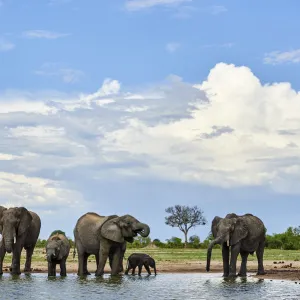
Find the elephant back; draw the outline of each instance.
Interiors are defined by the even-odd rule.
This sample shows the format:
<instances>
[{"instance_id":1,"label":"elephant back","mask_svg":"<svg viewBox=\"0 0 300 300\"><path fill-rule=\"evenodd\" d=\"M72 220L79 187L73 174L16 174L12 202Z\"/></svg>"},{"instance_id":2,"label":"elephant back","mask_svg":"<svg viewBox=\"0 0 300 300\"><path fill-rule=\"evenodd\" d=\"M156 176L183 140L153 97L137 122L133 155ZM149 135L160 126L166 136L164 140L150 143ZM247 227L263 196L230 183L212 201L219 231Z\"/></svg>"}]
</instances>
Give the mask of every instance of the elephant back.
<instances>
[{"instance_id":1,"label":"elephant back","mask_svg":"<svg viewBox=\"0 0 300 300\"><path fill-rule=\"evenodd\" d=\"M39 216L35 212L29 211L32 217L32 220L29 228L28 229L28 233L26 237L25 243L24 247L25 246L26 248L29 247L35 246L39 236L41 227L41 220Z\"/></svg>"},{"instance_id":2,"label":"elephant back","mask_svg":"<svg viewBox=\"0 0 300 300\"><path fill-rule=\"evenodd\" d=\"M79 218L74 229L74 235L76 244L79 243L81 244L87 253L96 253L99 251L100 243L100 231L103 224L113 218L118 216L106 216L108 217L101 216L95 213L87 213Z\"/></svg>"}]
</instances>

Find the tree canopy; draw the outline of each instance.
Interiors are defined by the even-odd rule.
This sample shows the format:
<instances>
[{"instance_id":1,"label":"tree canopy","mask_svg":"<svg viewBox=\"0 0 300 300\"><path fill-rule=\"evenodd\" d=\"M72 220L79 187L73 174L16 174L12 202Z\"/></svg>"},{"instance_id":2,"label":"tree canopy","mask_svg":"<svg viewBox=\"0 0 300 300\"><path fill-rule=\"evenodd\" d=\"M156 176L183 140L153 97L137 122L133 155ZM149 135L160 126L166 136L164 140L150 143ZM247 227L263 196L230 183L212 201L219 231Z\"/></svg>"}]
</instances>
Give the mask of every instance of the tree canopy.
<instances>
[{"instance_id":1,"label":"tree canopy","mask_svg":"<svg viewBox=\"0 0 300 300\"><path fill-rule=\"evenodd\" d=\"M199 207L195 206L192 207L179 205L176 205L172 207L168 207L165 211L167 212L165 213L171 214L169 216L165 217L165 223L170 226L173 227L177 227L184 233L185 239L185 245L187 245L188 241L187 236L188 232L190 229L200 225L204 225L207 223L206 219L203 214L203 212Z\"/></svg>"}]
</instances>

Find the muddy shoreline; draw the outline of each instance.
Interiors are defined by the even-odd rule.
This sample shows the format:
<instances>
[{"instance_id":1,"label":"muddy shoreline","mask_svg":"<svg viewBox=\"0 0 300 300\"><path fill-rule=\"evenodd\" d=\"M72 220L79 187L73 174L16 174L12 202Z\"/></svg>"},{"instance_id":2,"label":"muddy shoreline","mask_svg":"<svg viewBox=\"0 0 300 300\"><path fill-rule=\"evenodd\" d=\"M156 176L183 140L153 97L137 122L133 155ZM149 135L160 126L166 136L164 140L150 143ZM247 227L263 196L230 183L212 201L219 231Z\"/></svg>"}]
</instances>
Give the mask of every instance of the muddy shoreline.
<instances>
[{"instance_id":1,"label":"muddy shoreline","mask_svg":"<svg viewBox=\"0 0 300 300\"><path fill-rule=\"evenodd\" d=\"M262 275L256 276L255 274L257 270L257 264L253 261L248 261L248 272L247 276L251 276L262 279L290 280L300 283L300 262L290 261L265 261L264 265L265 267L266 275ZM201 262L183 262L179 263L167 262L157 262L157 270L158 274L161 273L207 273L205 269L206 265L202 260ZM47 266L46 262L32 262L32 273L47 273ZM222 262L212 261L211 266L211 273L222 273ZM77 274L77 261L73 262L67 261L67 273L72 274L70 273ZM96 269L96 265L94 261L88 263L88 268L92 275ZM9 265L4 263L3 269L4 273L9 273ZM107 265L105 269L105 273L109 273L111 268ZM59 266L57 266L57 271L59 274ZM142 272L145 272L144 267ZM23 272L23 265L21 269ZM124 268L126 265L124 262Z\"/></svg>"}]
</instances>

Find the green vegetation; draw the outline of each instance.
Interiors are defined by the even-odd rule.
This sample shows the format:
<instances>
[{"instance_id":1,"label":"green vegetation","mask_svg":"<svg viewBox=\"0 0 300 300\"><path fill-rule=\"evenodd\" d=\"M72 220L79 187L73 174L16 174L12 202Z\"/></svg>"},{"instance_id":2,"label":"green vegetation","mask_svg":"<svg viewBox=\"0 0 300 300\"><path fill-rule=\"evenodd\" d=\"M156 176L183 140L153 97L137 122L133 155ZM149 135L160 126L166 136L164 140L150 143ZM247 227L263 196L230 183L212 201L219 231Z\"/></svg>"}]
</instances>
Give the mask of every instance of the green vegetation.
<instances>
[{"instance_id":1,"label":"green vegetation","mask_svg":"<svg viewBox=\"0 0 300 300\"><path fill-rule=\"evenodd\" d=\"M125 254L124 261L126 261L130 254L137 252L146 253L155 258L157 262L166 264L171 263L179 263L202 262L206 262L206 249L182 249L162 248L147 247L143 248L128 248ZM296 261L300 260L300 252L296 250L289 250L269 249L265 249L264 260L275 261L286 261L284 260ZM41 248L35 248L35 250L32 259L33 264L36 263L40 266L44 265L45 268L47 264L45 250ZM222 254L220 249L215 249L214 247L212 254L212 260L218 261L222 262ZM68 259L68 263L77 263L77 254L73 262L73 250L71 249ZM4 267L7 267L11 262L11 254L6 254L4 263ZM21 264L24 265L25 261L26 253L24 250L22 253ZM252 255L249 255L248 260L251 261L256 261L256 254ZM95 257L91 255L88 261L95 262ZM240 255L238 259L240 261Z\"/></svg>"},{"instance_id":2,"label":"green vegetation","mask_svg":"<svg viewBox=\"0 0 300 300\"><path fill-rule=\"evenodd\" d=\"M188 233L190 229L200 225L205 225L207 222L203 214L203 212L198 206L191 207L179 205L175 205L174 207L169 207L164 211L170 215L165 218L165 224L166 224L172 227L178 227L180 231L182 231L184 235L185 240L184 244L186 249L188 246ZM178 241L175 241L175 247Z\"/></svg>"},{"instance_id":3,"label":"green vegetation","mask_svg":"<svg viewBox=\"0 0 300 300\"><path fill-rule=\"evenodd\" d=\"M300 227L290 227L283 233L275 234L271 235L267 235L267 240L266 247L270 249L274 249L293 250L300 250Z\"/></svg>"}]
</instances>

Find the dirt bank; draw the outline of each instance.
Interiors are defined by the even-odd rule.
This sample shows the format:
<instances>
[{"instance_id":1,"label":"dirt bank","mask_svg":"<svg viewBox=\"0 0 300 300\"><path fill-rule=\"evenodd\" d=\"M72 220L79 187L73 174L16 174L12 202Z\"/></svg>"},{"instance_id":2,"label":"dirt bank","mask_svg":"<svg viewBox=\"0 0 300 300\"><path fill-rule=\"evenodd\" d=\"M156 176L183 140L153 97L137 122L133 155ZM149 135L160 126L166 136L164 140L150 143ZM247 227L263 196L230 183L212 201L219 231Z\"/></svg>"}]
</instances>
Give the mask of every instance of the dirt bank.
<instances>
[{"instance_id":1,"label":"dirt bank","mask_svg":"<svg viewBox=\"0 0 300 300\"><path fill-rule=\"evenodd\" d=\"M289 280L296 281L300 281L300 261L283 261L266 261L264 263L267 274L262 276L254 276L258 278L275 279ZM169 262L157 262L157 269L158 273L206 273L205 267L206 267L205 262L185 262L181 263ZM47 262L32 262L33 272L47 273ZM222 262L212 261L211 266L211 272L222 272ZM77 273L77 262L67 262L67 273ZM248 261L248 273L255 273L257 269L257 263L254 261ZM96 266L95 262L88 262L88 268L91 273L95 273ZM9 264L4 264L3 272L9 272ZM105 272L111 272L108 264L105 269ZM57 272L59 272L59 266L57 266ZM143 268L143 272L145 271ZM125 262L124 265L125 268Z\"/></svg>"}]
</instances>

